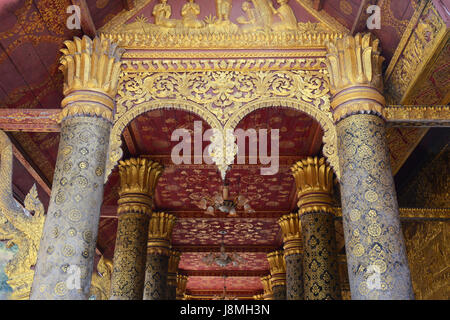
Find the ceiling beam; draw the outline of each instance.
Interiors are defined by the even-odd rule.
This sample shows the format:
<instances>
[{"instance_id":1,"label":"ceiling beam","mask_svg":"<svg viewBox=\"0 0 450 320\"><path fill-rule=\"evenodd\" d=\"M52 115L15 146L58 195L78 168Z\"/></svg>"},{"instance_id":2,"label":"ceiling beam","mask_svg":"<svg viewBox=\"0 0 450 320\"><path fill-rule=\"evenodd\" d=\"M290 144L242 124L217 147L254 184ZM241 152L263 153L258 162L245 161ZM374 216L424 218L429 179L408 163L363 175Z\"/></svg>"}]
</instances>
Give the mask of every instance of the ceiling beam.
<instances>
[{"instance_id":1,"label":"ceiling beam","mask_svg":"<svg viewBox=\"0 0 450 320\"><path fill-rule=\"evenodd\" d=\"M226 245L226 252L245 252L266 253L271 252L280 248L277 246L272 246L264 245L266 246L258 245ZM180 245L172 244L172 248L179 251L184 253L193 252L220 252L220 246L218 245L212 246L214 245Z\"/></svg>"},{"instance_id":2,"label":"ceiling beam","mask_svg":"<svg viewBox=\"0 0 450 320\"><path fill-rule=\"evenodd\" d=\"M221 276L234 277L260 277L265 276L271 272L268 270L180 270L180 272L190 277L197 276L205 277L208 276L223 277Z\"/></svg>"},{"instance_id":3,"label":"ceiling beam","mask_svg":"<svg viewBox=\"0 0 450 320\"><path fill-rule=\"evenodd\" d=\"M0 129L6 131L14 131L37 132L60 132L60 126L58 123L59 115L62 109L14 109L0 108Z\"/></svg>"},{"instance_id":4,"label":"ceiling beam","mask_svg":"<svg viewBox=\"0 0 450 320\"><path fill-rule=\"evenodd\" d=\"M323 6L325 0L313 0L313 8L317 11L318 11L322 10Z\"/></svg>"},{"instance_id":5,"label":"ceiling beam","mask_svg":"<svg viewBox=\"0 0 450 320\"><path fill-rule=\"evenodd\" d=\"M96 37L97 31L89 9L87 5L86 0L71 0L72 4L80 7L80 17L81 27L84 33L88 36L92 38Z\"/></svg>"},{"instance_id":6,"label":"ceiling beam","mask_svg":"<svg viewBox=\"0 0 450 320\"><path fill-rule=\"evenodd\" d=\"M135 5L134 0L122 0L124 8L128 11L132 10L133 9Z\"/></svg>"},{"instance_id":7,"label":"ceiling beam","mask_svg":"<svg viewBox=\"0 0 450 320\"><path fill-rule=\"evenodd\" d=\"M14 155L20 163L24 166L27 171L35 180L40 187L50 196L51 192L51 185L47 179L30 157L26 153L20 145L14 138L10 133L8 135L12 143L13 151Z\"/></svg>"}]
</instances>

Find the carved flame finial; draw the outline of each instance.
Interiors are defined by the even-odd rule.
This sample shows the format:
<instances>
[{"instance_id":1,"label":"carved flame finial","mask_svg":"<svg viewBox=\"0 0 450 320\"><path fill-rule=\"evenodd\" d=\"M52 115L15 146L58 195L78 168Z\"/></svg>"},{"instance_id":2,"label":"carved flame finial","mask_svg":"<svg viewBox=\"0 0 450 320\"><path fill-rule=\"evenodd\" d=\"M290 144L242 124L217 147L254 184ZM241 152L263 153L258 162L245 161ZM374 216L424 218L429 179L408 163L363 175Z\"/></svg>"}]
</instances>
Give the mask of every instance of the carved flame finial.
<instances>
[{"instance_id":1,"label":"carved flame finial","mask_svg":"<svg viewBox=\"0 0 450 320\"><path fill-rule=\"evenodd\" d=\"M169 256L170 252L170 243L172 232L176 219L177 218L173 215L161 212L157 212L152 214L149 225L149 238L148 242L147 251L149 253L163 254Z\"/></svg>"},{"instance_id":2,"label":"carved flame finial","mask_svg":"<svg viewBox=\"0 0 450 320\"><path fill-rule=\"evenodd\" d=\"M157 162L144 158L131 158L131 159L120 161L119 166L120 184L118 205L119 203L118 213L133 211L151 214L152 201L157 182L163 170L163 166Z\"/></svg>"},{"instance_id":3,"label":"carved flame finial","mask_svg":"<svg viewBox=\"0 0 450 320\"><path fill-rule=\"evenodd\" d=\"M61 49L63 55L60 59L61 65L59 69L64 73L64 83L63 92L66 97L62 100L63 113L62 111L61 119L67 116L80 114L95 115L111 120L114 107L114 98L117 92L121 64L120 60L124 50L104 37L97 37L92 40L85 35L81 39L76 36L72 42L68 40L64 42L66 48Z\"/></svg>"},{"instance_id":4,"label":"carved flame finial","mask_svg":"<svg viewBox=\"0 0 450 320\"><path fill-rule=\"evenodd\" d=\"M383 115L383 108L385 104L385 100L382 94L383 90L382 65L384 59L381 55L381 51L379 47L379 40L375 38L372 34L368 33L363 35L357 33L355 36L347 35L340 39L325 42L328 51L327 58L327 65L330 78L331 92L334 96L331 106L333 108L335 121L338 121L347 116L353 113L370 112ZM353 102L358 99L360 102Z\"/></svg>"}]
</instances>

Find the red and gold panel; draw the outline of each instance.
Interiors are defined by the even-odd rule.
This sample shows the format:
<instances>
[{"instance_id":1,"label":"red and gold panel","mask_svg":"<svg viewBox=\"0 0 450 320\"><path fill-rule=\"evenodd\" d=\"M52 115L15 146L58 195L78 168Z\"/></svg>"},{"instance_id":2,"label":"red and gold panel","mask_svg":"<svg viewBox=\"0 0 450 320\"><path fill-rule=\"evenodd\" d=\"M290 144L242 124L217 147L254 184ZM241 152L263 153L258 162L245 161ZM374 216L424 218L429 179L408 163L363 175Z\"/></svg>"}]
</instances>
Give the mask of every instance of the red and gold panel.
<instances>
[{"instance_id":1,"label":"red and gold panel","mask_svg":"<svg viewBox=\"0 0 450 320\"><path fill-rule=\"evenodd\" d=\"M229 264L226 268L226 270L231 271L265 271L269 270L269 266L266 253L248 252L235 252L242 258L242 262L237 265ZM203 252L186 252L182 253L179 265L179 269L186 270L203 270L207 271L212 270L217 270L221 268L217 265L208 265L201 260L209 253Z\"/></svg>"},{"instance_id":2,"label":"red and gold panel","mask_svg":"<svg viewBox=\"0 0 450 320\"><path fill-rule=\"evenodd\" d=\"M172 243L174 246L179 245L215 245L220 246L222 235L218 232L225 229L228 233L224 235L224 245L245 245L249 246L256 245L276 245L279 241L281 231L276 219L266 218L257 218L255 213L255 218L247 218L243 219L235 218L219 219L221 218L201 219L197 218L191 219L180 219L177 221L172 234Z\"/></svg>"},{"instance_id":3,"label":"red and gold panel","mask_svg":"<svg viewBox=\"0 0 450 320\"><path fill-rule=\"evenodd\" d=\"M222 277L212 276L205 276L203 277L189 277L187 284L186 290L193 291L215 291L222 292L224 285L224 280ZM257 291L263 289L261 282L260 277L226 277L225 283L227 291L248 291L252 290Z\"/></svg>"}]
</instances>

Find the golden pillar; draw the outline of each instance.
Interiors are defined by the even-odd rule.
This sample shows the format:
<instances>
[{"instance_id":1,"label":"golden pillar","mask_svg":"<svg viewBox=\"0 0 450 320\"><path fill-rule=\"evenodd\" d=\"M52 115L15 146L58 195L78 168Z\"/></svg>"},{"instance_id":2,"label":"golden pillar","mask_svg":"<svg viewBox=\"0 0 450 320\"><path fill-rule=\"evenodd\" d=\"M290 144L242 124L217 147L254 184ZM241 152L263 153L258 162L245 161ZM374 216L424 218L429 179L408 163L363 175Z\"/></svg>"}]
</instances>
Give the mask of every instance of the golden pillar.
<instances>
[{"instance_id":1,"label":"golden pillar","mask_svg":"<svg viewBox=\"0 0 450 320\"><path fill-rule=\"evenodd\" d=\"M128 160L120 161L119 166L120 184L118 206L118 225L114 255L113 270L111 289L111 300L142 300L143 296L145 273L146 256L149 222L152 213L153 197L157 182L164 168L160 164L149 159L139 158L132 158Z\"/></svg>"},{"instance_id":2,"label":"golden pillar","mask_svg":"<svg viewBox=\"0 0 450 320\"><path fill-rule=\"evenodd\" d=\"M300 219L297 213L283 215L278 221L283 234L284 251L284 255L286 266L286 292L287 300L303 300L304 296L303 271L302 241Z\"/></svg>"},{"instance_id":3,"label":"golden pillar","mask_svg":"<svg viewBox=\"0 0 450 320\"><path fill-rule=\"evenodd\" d=\"M255 300L264 300L264 295L262 294L258 294L260 295L254 295L253 298Z\"/></svg>"},{"instance_id":4,"label":"golden pillar","mask_svg":"<svg viewBox=\"0 0 450 320\"><path fill-rule=\"evenodd\" d=\"M380 54L379 41L370 34L360 35L347 36L327 44L327 63L330 76L333 115L337 128L341 176L341 194L344 230L348 268L352 299L413 299L413 293L401 226L394 182L390 165L390 158L386 141L384 112L385 100L383 96L382 64L384 59Z\"/></svg>"},{"instance_id":5,"label":"golden pillar","mask_svg":"<svg viewBox=\"0 0 450 320\"><path fill-rule=\"evenodd\" d=\"M270 273L269 275L262 277L261 276L261 281L263 288L264 291L263 296L263 300L273 300L273 293L271 283L271 278Z\"/></svg>"},{"instance_id":6,"label":"golden pillar","mask_svg":"<svg viewBox=\"0 0 450 320\"><path fill-rule=\"evenodd\" d=\"M271 277L270 280L271 289L273 294L273 300L286 300L286 266L284 258L283 251L279 251L275 251L268 254L267 257L269 264Z\"/></svg>"},{"instance_id":7,"label":"golden pillar","mask_svg":"<svg viewBox=\"0 0 450 320\"><path fill-rule=\"evenodd\" d=\"M188 280L188 276L186 275L178 274L177 277L176 300L184 300L187 284Z\"/></svg>"},{"instance_id":8,"label":"golden pillar","mask_svg":"<svg viewBox=\"0 0 450 320\"><path fill-rule=\"evenodd\" d=\"M337 299L341 298L339 286L335 236L334 217L332 206L333 178L333 171L326 163L324 158L309 157L300 161L293 165L292 171L296 184L297 189L299 213L302 228L304 256L303 258L304 278L304 294L305 300L314 300Z\"/></svg>"},{"instance_id":9,"label":"golden pillar","mask_svg":"<svg viewBox=\"0 0 450 320\"><path fill-rule=\"evenodd\" d=\"M61 299L78 300L87 299L89 295L98 229L100 209L102 203L105 168L109 145L109 139L120 70L122 50L108 40L96 37L93 41L85 35L82 39L75 37L73 41L64 41L66 49L62 49L61 64L60 68L64 74L64 81L61 119L61 130L58 154L52 186L50 201L39 249L30 299L49 300Z\"/></svg>"},{"instance_id":10,"label":"golden pillar","mask_svg":"<svg viewBox=\"0 0 450 320\"><path fill-rule=\"evenodd\" d=\"M166 300L168 296L167 293L168 283L167 283L170 249L170 241L174 224L176 219L175 216L161 212L157 213L153 213L149 223L147 253L145 280L144 295L144 300Z\"/></svg>"},{"instance_id":11,"label":"golden pillar","mask_svg":"<svg viewBox=\"0 0 450 320\"><path fill-rule=\"evenodd\" d=\"M176 250L170 250L170 253L168 265L167 286L168 286L167 291L168 289L167 299L170 300L176 300L177 278L178 267L180 260L181 252L180 252Z\"/></svg>"}]
</instances>

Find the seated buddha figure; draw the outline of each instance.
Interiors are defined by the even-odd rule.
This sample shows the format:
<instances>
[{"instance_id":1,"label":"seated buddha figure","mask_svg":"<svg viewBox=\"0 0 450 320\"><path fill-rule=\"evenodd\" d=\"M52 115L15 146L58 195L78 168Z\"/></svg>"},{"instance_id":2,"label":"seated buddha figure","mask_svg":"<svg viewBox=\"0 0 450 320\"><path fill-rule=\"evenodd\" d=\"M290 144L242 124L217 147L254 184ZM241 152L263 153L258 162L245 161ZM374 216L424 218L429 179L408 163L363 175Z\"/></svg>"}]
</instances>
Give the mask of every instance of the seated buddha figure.
<instances>
[{"instance_id":1,"label":"seated buddha figure","mask_svg":"<svg viewBox=\"0 0 450 320\"><path fill-rule=\"evenodd\" d=\"M193 28L195 29L204 27L204 23L201 21L197 19L197 17L200 13L200 8L198 4L194 3L194 0L188 0L188 2L187 3L183 5L181 12L183 26L187 28Z\"/></svg>"},{"instance_id":2,"label":"seated buddha figure","mask_svg":"<svg viewBox=\"0 0 450 320\"><path fill-rule=\"evenodd\" d=\"M292 9L289 5L287 0L277 0L278 4L280 5L278 9L274 8L270 1L270 4L273 14L279 17L281 21L272 23L272 29L276 31L280 31L297 30L297 20L294 13Z\"/></svg>"},{"instance_id":3,"label":"seated buddha figure","mask_svg":"<svg viewBox=\"0 0 450 320\"><path fill-rule=\"evenodd\" d=\"M152 14L155 18L155 25L169 28L173 28L177 26L177 21L174 19L170 19L171 13L171 6L167 4L167 0L160 0L160 3L156 4L153 9Z\"/></svg>"}]
</instances>

